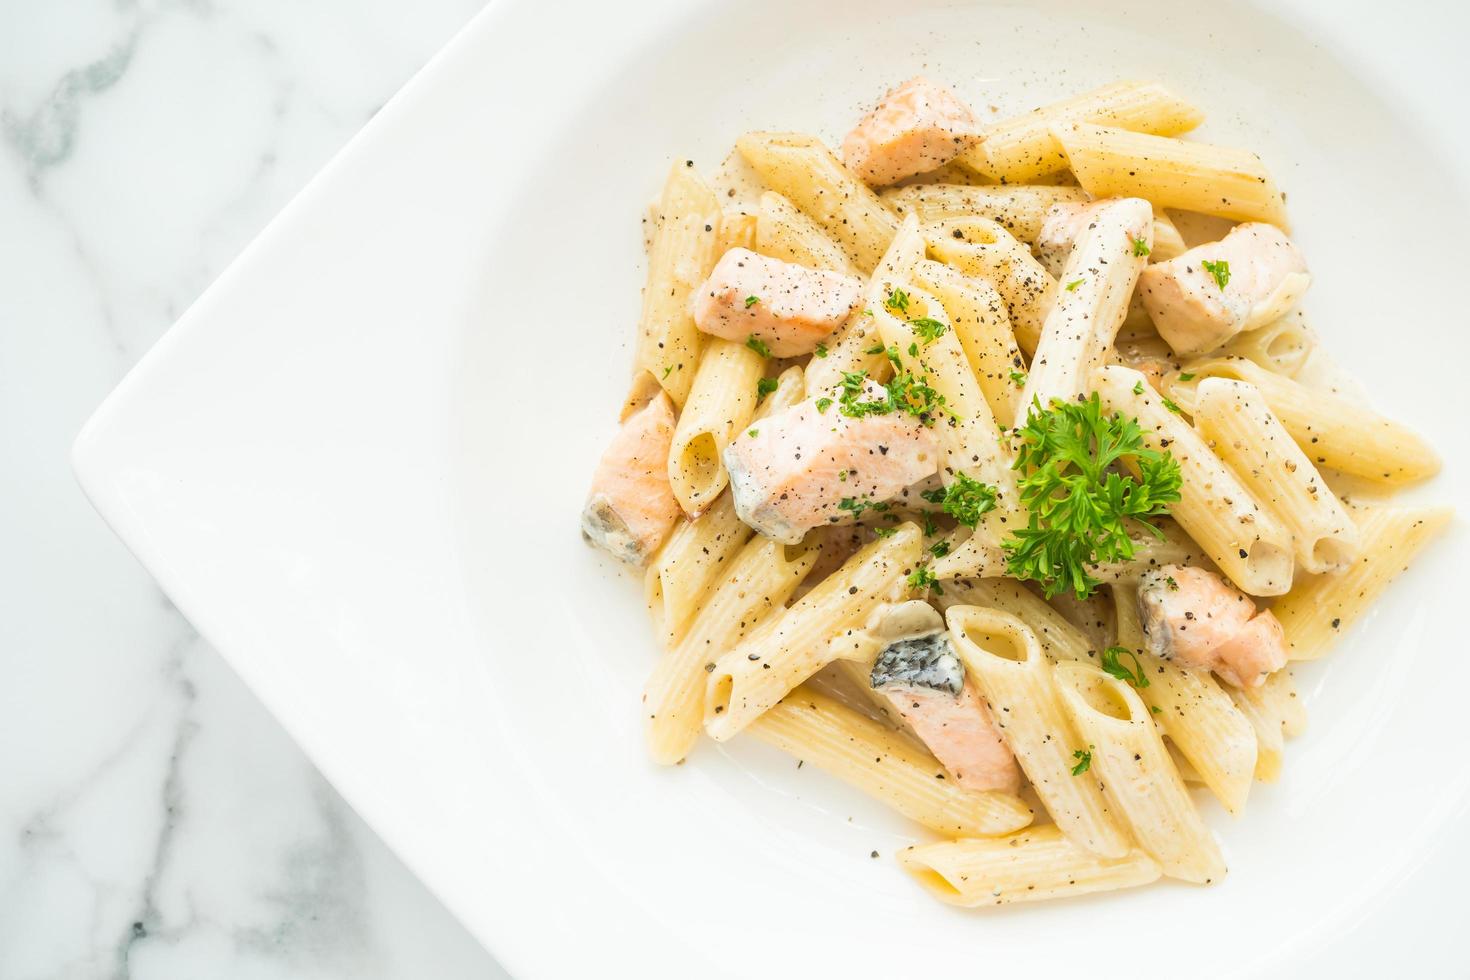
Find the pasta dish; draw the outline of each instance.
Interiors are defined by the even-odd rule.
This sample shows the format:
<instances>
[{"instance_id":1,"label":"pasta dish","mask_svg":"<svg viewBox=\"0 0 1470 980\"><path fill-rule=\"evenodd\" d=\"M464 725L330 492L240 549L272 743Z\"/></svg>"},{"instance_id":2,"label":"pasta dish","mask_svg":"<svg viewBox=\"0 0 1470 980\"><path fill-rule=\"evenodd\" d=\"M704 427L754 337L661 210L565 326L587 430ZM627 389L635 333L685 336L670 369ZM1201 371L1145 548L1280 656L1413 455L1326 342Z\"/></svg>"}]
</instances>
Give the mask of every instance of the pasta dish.
<instances>
[{"instance_id":1,"label":"pasta dish","mask_svg":"<svg viewBox=\"0 0 1470 980\"><path fill-rule=\"evenodd\" d=\"M949 86L919 76L887 92L834 151L808 134L751 131L707 180L689 160L676 160L645 220L648 267L632 382L617 432L596 466L581 523L588 540L643 572L659 652L640 704L654 761L681 763L699 739L758 738L872 795L928 832L897 858L922 888L947 903L975 907L1071 896L1173 878L1210 885L1227 873L1220 850L1196 803L1208 794L1239 815L1254 782L1280 779L1285 743L1307 724L1290 668L1325 655L1450 518L1449 509L1391 502L1391 494L1438 471L1437 455L1416 433L1376 412L1335 368L1299 306L1312 277L1288 225L1286 198L1257 154L1181 137L1204 120L1197 108L1159 83L1120 82L1017 116L983 123Z\"/></svg>"}]
</instances>

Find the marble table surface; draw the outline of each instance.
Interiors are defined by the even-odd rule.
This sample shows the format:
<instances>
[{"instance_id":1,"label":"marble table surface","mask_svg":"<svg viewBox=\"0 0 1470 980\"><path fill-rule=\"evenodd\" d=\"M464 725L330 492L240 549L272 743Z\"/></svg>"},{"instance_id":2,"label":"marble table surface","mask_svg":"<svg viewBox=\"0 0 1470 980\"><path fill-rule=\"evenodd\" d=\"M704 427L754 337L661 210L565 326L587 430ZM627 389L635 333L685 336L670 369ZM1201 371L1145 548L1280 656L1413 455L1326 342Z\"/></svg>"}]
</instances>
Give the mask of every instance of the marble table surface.
<instances>
[{"instance_id":1,"label":"marble table surface","mask_svg":"<svg viewBox=\"0 0 1470 980\"><path fill-rule=\"evenodd\" d=\"M76 978L490 978L507 976L350 810L217 655L202 642L90 508L71 475L67 451L76 431L105 394L279 209L483 3L469 0L0 0L0 459L0 875L0 976L9 980Z\"/></svg>"}]
</instances>

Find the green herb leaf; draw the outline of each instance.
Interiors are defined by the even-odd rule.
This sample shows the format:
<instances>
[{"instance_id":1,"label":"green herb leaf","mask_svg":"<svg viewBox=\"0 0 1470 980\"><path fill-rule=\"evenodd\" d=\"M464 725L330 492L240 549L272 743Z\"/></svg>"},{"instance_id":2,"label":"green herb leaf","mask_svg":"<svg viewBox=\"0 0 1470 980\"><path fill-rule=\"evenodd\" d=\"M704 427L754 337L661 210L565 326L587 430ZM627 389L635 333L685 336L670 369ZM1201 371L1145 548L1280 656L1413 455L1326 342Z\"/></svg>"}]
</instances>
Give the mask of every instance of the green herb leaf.
<instances>
[{"instance_id":1,"label":"green herb leaf","mask_svg":"<svg viewBox=\"0 0 1470 980\"><path fill-rule=\"evenodd\" d=\"M1175 414L1181 414L1182 411L1179 405L1178 405L1167 397L1161 397L1161 400L1166 409Z\"/></svg>"},{"instance_id":2,"label":"green herb leaf","mask_svg":"<svg viewBox=\"0 0 1470 980\"><path fill-rule=\"evenodd\" d=\"M1215 261L1205 260L1201 262L1202 268L1211 275L1220 289L1224 289L1230 280L1230 270L1228 261L1223 260Z\"/></svg>"},{"instance_id":3,"label":"green herb leaf","mask_svg":"<svg viewBox=\"0 0 1470 980\"><path fill-rule=\"evenodd\" d=\"M1181 372L1178 376L1179 380L1186 382L1192 380L1197 376L1193 373L1185 372Z\"/></svg>"},{"instance_id":4,"label":"green herb leaf","mask_svg":"<svg viewBox=\"0 0 1470 980\"><path fill-rule=\"evenodd\" d=\"M1167 514L1169 505L1180 500L1181 470L1172 455L1146 446L1137 419L1104 414L1097 393L1081 403L1056 400L1044 411L1035 402L1025 424L1018 431L1020 442L1015 468L1023 472L1019 482L1020 500L1030 511L1027 527L1016 530L1003 544L1011 576L1040 583L1048 598L1069 588L1079 599L1088 597L1099 583L1088 571L1088 566L1130 560L1136 551L1128 527L1138 525L1158 538L1163 535L1149 519ZM1126 459L1139 471L1137 477L1119 464Z\"/></svg>"},{"instance_id":5,"label":"green herb leaf","mask_svg":"<svg viewBox=\"0 0 1470 980\"><path fill-rule=\"evenodd\" d=\"M822 358L826 358L828 355L828 349L825 343L819 343L815 350L815 356Z\"/></svg>"},{"instance_id":6,"label":"green herb leaf","mask_svg":"<svg viewBox=\"0 0 1470 980\"><path fill-rule=\"evenodd\" d=\"M1100 664L1103 670L1114 677L1125 681L1136 688L1146 688L1150 683L1137 656L1133 651L1121 646L1110 646L1101 653ZM1120 661L1124 656L1132 660L1132 670Z\"/></svg>"},{"instance_id":7,"label":"green herb leaf","mask_svg":"<svg viewBox=\"0 0 1470 980\"><path fill-rule=\"evenodd\" d=\"M758 402L763 401L765 397L774 392L778 389L779 385L776 379L768 378L760 378L757 383L757 390Z\"/></svg>"},{"instance_id":8,"label":"green herb leaf","mask_svg":"<svg viewBox=\"0 0 1470 980\"><path fill-rule=\"evenodd\" d=\"M746 342L746 346L764 358L768 358L772 355L767 344L755 336L750 334Z\"/></svg>"},{"instance_id":9,"label":"green herb leaf","mask_svg":"<svg viewBox=\"0 0 1470 980\"><path fill-rule=\"evenodd\" d=\"M819 413L824 414L833 403L832 399L828 397L818 398L815 404Z\"/></svg>"},{"instance_id":10,"label":"green herb leaf","mask_svg":"<svg viewBox=\"0 0 1470 980\"><path fill-rule=\"evenodd\" d=\"M948 328L946 324L939 320L927 317L910 319L908 323L919 337L927 344L935 341L946 332Z\"/></svg>"},{"instance_id":11,"label":"green herb leaf","mask_svg":"<svg viewBox=\"0 0 1470 980\"><path fill-rule=\"evenodd\" d=\"M996 506L997 492L995 488L961 473L956 473L954 482L944 489L942 499L936 501L924 495L933 502L940 503L943 512L955 518L957 522L973 529L984 515Z\"/></svg>"},{"instance_id":12,"label":"green herb leaf","mask_svg":"<svg viewBox=\"0 0 1470 980\"><path fill-rule=\"evenodd\" d=\"M747 435L752 438L756 438L759 434L759 430L754 428L748 430Z\"/></svg>"},{"instance_id":13,"label":"green herb leaf","mask_svg":"<svg viewBox=\"0 0 1470 980\"><path fill-rule=\"evenodd\" d=\"M1073 752L1073 757L1079 760L1077 764L1071 770L1072 775L1077 776L1084 774L1089 770L1092 760L1092 752L1080 749Z\"/></svg>"},{"instance_id":14,"label":"green herb leaf","mask_svg":"<svg viewBox=\"0 0 1470 980\"><path fill-rule=\"evenodd\" d=\"M1013 385L1018 388L1024 388L1028 376L1027 372L1019 371L1011 371L1009 377Z\"/></svg>"},{"instance_id":15,"label":"green herb leaf","mask_svg":"<svg viewBox=\"0 0 1470 980\"><path fill-rule=\"evenodd\" d=\"M1135 257L1143 257L1151 254L1151 249L1147 243L1146 239L1140 237L1132 240L1132 252Z\"/></svg>"},{"instance_id":16,"label":"green herb leaf","mask_svg":"<svg viewBox=\"0 0 1470 980\"><path fill-rule=\"evenodd\" d=\"M879 537L889 537L896 533L896 529L891 527L883 527L873 527L872 530L875 535Z\"/></svg>"},{"instance_id":17,"label":"green herb leaf","mask_svg":"<svg viewBox=\"0 0 1470 980\"><path fill-rule=\"evenodd\" d=\"M950 550L950 546L948 542L944 541L939 541L930 547L930 553L937 559L946 556Z\"/></svg>"},{"instance_id":18,"label":"green herb leaf","mask_svg":"<svg viewBox=\"0 0 1470 980\"><path fill-rule=\"evenodd\" d=\"M932 588L936 594L943 595L943 588L939 586L937 578L929 567L925 565L918 568L907 577L907 584L911 590L918 591L928 588Z\"/></svg>"},{"instance_id":19,"label":"green herb leaf","mask_svg":"<svg viewBox=\"0 0 1470 980\"><path fill-rule=\"evenodd\" d=\"M674 368L673 369L673 364L665 367L663 374L663 378L667 379Z\"/></svg>"},{"instance_id":20,"label":"green herb leaf","mask_svg":"<svg viewBox=\"0 0 1470 980\"><path fill-rule=\"evenodd\" d=\"M1132 390L1135 395L1143 395L1145 390L1144 383L1140 381L1135 383L1135 385Z\"/></svg>"},{"instance_id":21,"label":"green herb leaf","mask_svg":"<svg viewBox=\"0 0 1470 980\"><path fill-rule=\"evenodd\" d=\"M1075 291L1085 280L1080 278L1070 282L1065 285L1065 289L1068 291Z\"/></svg>"},{"instance_id":22,"label":"green herb leaf","mask_svg":"<svg viewBox=\"0 0 1470 980\"><path fill-rule=\"evenodd\" d=\"M886 299L884 304L889 310L900 313L906 313L910 302L910 298L906 292L901 289L894 288Z\"/></svg>"},{"instance_id":23,"label":"green herb leaf","mask_svg":"<svg viewBox=\"0 0 1470 980\"><path fill-rule=\"evenodd\" d=\"M744 303L746 309L750 308L754 305L760 302L760 297L753 295L746 297Z\"/></svg>"}]
</instances>

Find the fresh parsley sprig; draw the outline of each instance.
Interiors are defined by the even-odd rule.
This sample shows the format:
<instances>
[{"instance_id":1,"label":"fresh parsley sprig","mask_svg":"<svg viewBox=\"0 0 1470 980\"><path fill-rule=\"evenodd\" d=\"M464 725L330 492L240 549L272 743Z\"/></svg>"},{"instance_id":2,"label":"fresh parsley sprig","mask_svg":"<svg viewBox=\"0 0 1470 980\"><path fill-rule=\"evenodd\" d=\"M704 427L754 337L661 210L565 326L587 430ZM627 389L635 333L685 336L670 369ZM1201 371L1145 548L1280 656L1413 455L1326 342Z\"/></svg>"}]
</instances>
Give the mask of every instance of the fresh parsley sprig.
<instances>
[{"instance_id":1,"label":"fresh parsley sprig","mask_svg":"<svg viewBox=\"0 0 1470 980\"><path fill-rule=\"evenodd\" d=\"M956 473L954 482L942 489L922 491L921 496L928 502L940 505L943 512L955 518L957 522L974 529L984 514L995 508L997 499L997 492L995 488L963 473Z\"/></svg>"},{"instance_id":2,"label":"fresh parsley sprig","mask_svg":"<svg viewBox=\"0 0 1470 980\"><path fill-rule=\"evenodd\" d=\"M1003 543L1011 576L1040 582L1048 598L1070 588L1080 599L1089 596L1099 583L1087 570L1089 565L1130 560L1135 548L1128 532L1130 523L1137 523L1159 538L1163 535L1149 519L1167 514L1169 505L1180 500L1181 472L1173 455L1145 446L1137 419L1105 414L1096 393L1082 402L1053 401L1046 410L1034 403L1025 425L1018 430L1020 446L1014 468L1024 473L1019 481L1020 500L1030 511L1028 526L1016 531ZM1139 470L1137 478L1120 465L1126 458Z\"/></svg>"},{"instance_id":3,"label":"fresh parsley sprig","mask_svg":"<svg viewBox=\"0 0 1470 980\"><path fill-rule=\"evenodd\" d=\"M1150 683L1135 652L1123 646L1111 646L1102 651L1099 664L1103 670L1114 677L1124 681L1136 688L1147 688ZM1121 662L1124 656L1132 660L1132 669Z\"/></svg>"}]
</instances>

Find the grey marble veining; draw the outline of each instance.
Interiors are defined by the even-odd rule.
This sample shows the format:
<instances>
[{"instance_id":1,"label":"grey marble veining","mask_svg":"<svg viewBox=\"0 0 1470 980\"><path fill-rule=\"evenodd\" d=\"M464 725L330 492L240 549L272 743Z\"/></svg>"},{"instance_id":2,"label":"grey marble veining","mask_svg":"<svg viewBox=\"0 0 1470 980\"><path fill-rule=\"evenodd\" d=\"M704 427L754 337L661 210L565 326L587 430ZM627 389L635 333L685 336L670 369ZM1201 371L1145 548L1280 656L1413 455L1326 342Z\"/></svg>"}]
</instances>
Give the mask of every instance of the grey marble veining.
<instances>
[{"instance_id":1,"label":"grey marble veining","mask_svg":"<svg viewBox=\"0 0 1470 980\"><path fill-rule=\"evenodd\" d=\"M68 445L92 408L247 242L422 63L477 11L481 0L270 2L266 0L5 0L0 3L0 460L0 842L0 976L8 980L218 978L504 977L503 973L320 778L279 726L176 612L86 504L69 471Z\"/></svg>"}]
</instances>

